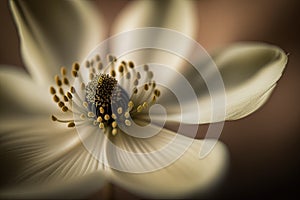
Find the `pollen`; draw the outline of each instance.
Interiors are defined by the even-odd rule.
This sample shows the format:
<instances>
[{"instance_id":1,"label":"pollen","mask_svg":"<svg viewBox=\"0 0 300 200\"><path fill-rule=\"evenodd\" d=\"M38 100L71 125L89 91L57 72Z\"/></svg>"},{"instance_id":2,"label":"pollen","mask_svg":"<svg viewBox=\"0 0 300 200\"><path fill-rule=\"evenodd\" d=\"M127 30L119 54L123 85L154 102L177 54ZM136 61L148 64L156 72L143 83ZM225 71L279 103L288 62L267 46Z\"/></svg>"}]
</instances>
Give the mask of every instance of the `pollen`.
<instances>
[{"instance_id":1,"label":"pollen","mask_svg":"<svg viewBox=\"0 0 300 200\"><path fill-rule=\"evenodd\" d=\"M98 75L97 75L90 81L86 87L86 98L88 103L90 103L95 104L97 108L102 110L106 107L110 106L111 99L112 97L112 93L115 88L117 84L117 80L107 74L100 74ZM104 112L99 111L102 113Z\"/></svg>"},{"instance_id":2,"label":"pollen","mask_svg":"<svg viewBox=\"0 0 300 200\"><path fill-rule=\"evenodd\" d=\"M104 66L102 61L100 55L94 55L92 59L86 60L83 64L85 73L89 79L88 81L83 81L81 67L78 62L74 62L70 68L62 66L59 74L54 76L54 86L50 86L49 91L52 96L53 101L65 117L60 118L58 115L51 115L52 122L64 123L69 128L75 128L78 126L95 126L101 133L107 133L112 136L117 136L124 133L122 127L131 127L142 114L148 113L151 106L156 103L157 99L162 95L154 80L154 75L151 70L151 66L147 64L141 66L142 71L138 69L140 66L136 66L133 61L120 61L114 56L109 54L106 57L108 65ZM73 85L75 82L80 84Z\"/></svg>"}]
</instances>

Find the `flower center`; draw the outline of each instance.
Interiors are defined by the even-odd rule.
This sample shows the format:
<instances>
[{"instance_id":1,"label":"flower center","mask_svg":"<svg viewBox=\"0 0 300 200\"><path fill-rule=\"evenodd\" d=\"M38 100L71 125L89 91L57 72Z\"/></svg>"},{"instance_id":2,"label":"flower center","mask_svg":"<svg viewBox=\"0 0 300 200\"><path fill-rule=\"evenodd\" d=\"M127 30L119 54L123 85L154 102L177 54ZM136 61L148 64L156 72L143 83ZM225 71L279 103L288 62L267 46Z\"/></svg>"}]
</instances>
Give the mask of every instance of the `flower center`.
<instances>
[{"instance_id":1,"label":"flower center","mask_svg":"<svg viewBox=\"0 0 300 200\"><path fill-rule=\"evenodd\" d=\"M101 117L102 119L110 117L111 119L112 112L111 108L111 104L113 92L117 85L117 81L115 78L111 77L107 74L101 74L97 75L90 81L86 87L86 94L85 98L89 106L89 110L93 111L93 109L97 117Z\"/></svg>"},{"instance_id":2,"label":"flower center","mask_svg":"<svg viewBox=\"0 0 300 200\"><path fill-rule=\"evenodd\" d=\"M107 74L99 74L91 80L86 87L86 98L87 102L94 105L97 109L101 107L104 108L108 107L111 103L112 93L115 88L117 84L117 80Z\"/></svg>"},{"instance_id":3,"label":"flower center","mask_svg":"<svg viewBox=\"0 0 300 200\"><path fill-rule=\"evenodd\" d=\"M63 113L73 113L73 119L60 119L52 114L52 120L63 123L67 123L70 128L75 127L75 125L96 125L105 132L110 132L113 136L120 132L119 128L126 126L132 126L133 120L138 118L139 113L147 114L151 106L155 104L156 100L160 95L160 91L156 88L156 84L153 80L153 72L149 70L149 65L144 65L142 71L136 70L133 61L127 62L123 61L119 63L116 58L110 55L107 58L109 63L108 67L104 70L99 54L93 59L86 61L85 66L89 71L89 82L85 85L80 70L80 64L74 63L71 73L72 77L68 77L66 68L61 67L61 75L55 75L56 86L50 86L50 92L53 96L53 101L56 103ZM75 89L74 85L70 85L70 81L79 81L80 88ZM139 83L143 77L144 83L138 88ZM115 70L116 65L120 66Z\"/></svg>"},{"instance_id":4,"label":"flower center","mask_svg":"<svg viewBox=\"0 0 300 200\"><path fill-rule=\"evenodd\" d=\"M88 84L86 87L86 93L85 98L88 105L88 110L95 113L95 118L98 122L103 123L100 128L107 126L111 126L112 128L116 128L115 126L116 122L115 121L117 112L112 112L117 110L112 108L115 108L124 110L124 101L129 101L129 97L122 87L117 84L118 81L113 77L108 74L97 74Z\"/></svg>"}]
</instances>

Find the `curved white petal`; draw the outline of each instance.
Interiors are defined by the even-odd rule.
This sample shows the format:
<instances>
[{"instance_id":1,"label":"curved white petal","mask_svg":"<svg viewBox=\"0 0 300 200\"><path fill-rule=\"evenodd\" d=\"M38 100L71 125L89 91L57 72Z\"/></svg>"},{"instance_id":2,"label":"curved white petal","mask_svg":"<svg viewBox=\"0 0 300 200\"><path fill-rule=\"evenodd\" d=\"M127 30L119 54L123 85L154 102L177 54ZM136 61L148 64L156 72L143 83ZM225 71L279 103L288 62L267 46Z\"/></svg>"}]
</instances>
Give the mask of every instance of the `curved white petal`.
<instances>
[{"instance_id":1,"label":"curved white petal","mask_svg":"<svg viewBox=\"0 0 300 200\"><path fill-rule=\"evenodd\" d=\"M275 46L261 43L245 43L234 44L220 51L212 57L218 68L224 83L226 96L226 115L225 120L235 120L247 116L262 106L270 96L277 82L280 78L287 62L287 56L282 50ZM199 123L208 123L213 122L212 117L213 109L218 109L218 107L213 108L211 98L204 81L193 67L187 67L181 71L189 80L198 97L198 101L200 113L199 119L191 119L182 122L187 123L194 123L195 121ZM169 112L168 121L182 121L180 111L177 102L169 98L167 93L162 92L161 96L158 100ZM182 113L185 117L184 119L197 116L193 113L196 107L187 100L182 102L187 112ZM212 73L206 78L213 82L218 76ZM160 115L152 115L152 119L160 120ZM176 88L176 79L172 84ZM207 66L208 71L210 66ZM220 90L220 95L223 93Z\"/></svg>"},{"instance_id":2,"label":"curved white petal","mask_svg":"<svg viewBox=\"0 0 300 200\"><path fill-rule=\"evenodd\" d=\"M98 172L94 172L94 173L81 177L75 180L67 181L62 184L41 185L40 187L29 186L25 186L21 188L16 188L4 190L0 191L0 197L4 199L83 199L89 196L99 190L103 185L103 175Z\"/></svg>"},{"instance_id":3,"label":"curved white petal","mask_svg":"<svg viewBox=\"0 0 300 200\"><path fill-rule=\"evenodd\" d=\"M30 115L31 114L41 115L45 115L49 116L55 109L55 104L51 102L52 97L49 92L49 88L41 87L33 81L28 73L21 69L13 66L3 66L3 64L0 68L0 86L1 97L0 102L1 108L1 112L0 116L1 120L10 116Z\"/></svg>"},{"instance_id":4,"label":"curved white petal","mask_svg":"<svg viewBox=\"0 0 300 200\"><path fill-rule=\"evenodd\" d=\"M1 168L1 183L0 196L7 198L55 198L70 197L82 198L98 190L102 185L104 181L104 177L101 171L102 167L84 147L75 130L76 129L68 129L65 125L62 127L46 118L30 117L32 118L22 118L11 120L1 120L0 127Z\"/></svg>"},{"instance_id":5,"label":"curved white petal","mask_svg":"<svg viewBox=\"0 0 300 200\"><path fill-rule=\"evenodd\" d=\"M119 58L121 55L123 60L129 60L133 59L128 53L138 47L138 51L148 51L139 59L147 60L152 59L156 60L158 59L162 62L173 66L182 64L182 59L178 57L171 59L167 54L163 54L157 49L152 50L145 46L150 41L153 46L157 46L155 44L167 44L177 49L181 49L182 54L190 54L192 50L192 47L184 43L178 43L177 38L172 35L155 31L155 28L162 28L171 29L192 37L196 36L197 32L196 14L194 8L194 1L169 0L159 1L144 0L142 1L132 1L119 15L116 20L112 33L115 34L122 32L121 35L117 36L110 41L110 52ZM133 32L138 28L146 28L153 27L152 29L147 29L150 31Z\"/></svg>"},{"instance_id":6,"label":"curved white petal","mask_svg":"<svg viewBox=\"0 0 300 200\"><path fill-rule=\"evenodd\" d=\"M54 75L58 73L61 66L71 66L74 61L80 61L100 42L103 37L104 31L104 26L100 16L98 15L89 1L69 1L48 0L44 1L10 1L11 9L17 25L21 43L21 49L24 62L30 73L33 77L39 83L47 84L52 79Z\"/></svg>"},{"instance_id":7,"label":"curved white petal","mask_svg":"<svg viewBox=\"0 0 300 200\"><path fill-rule=\"evenodd\" d=\"M223 144L219 142L208 156L202 159L198 158L202 142L201 140L194 140L181 135L177 135L178 139L177 141L174 140L176 136L175 133L163 129L159 134L151 138L145 139L134 138L123 133L113 138L114 145L108 145L107 154L108 162L111 168L109 168L109 175L113 182L133 192L147 197L164 198L178 198L197 193L203 194L209 192L222 178L226 169L228 157L226 148ZM128 153L136 153L134 156ZM120 147L124 152L118 150ZM133 168L137 171L132 171ZM187 145L190 144L189 149Z\"/></svg>"},{"instance_id":8,"label":"curved white petal","mask_svg":"<svg viewBox=\"0 0 300 200\"><path fill-rule=\"evenodd\" d=\"M247 116L262 106L264 102L268 99L281 76L288 60L286 53L282 50L275 46L265 44L253 43L240 43L224 49L219 53L212 57L219 68L223 79L227 96L226 113L226 120L235 120Z\"/></svg>"},{"instance_id":9,"label":"curved white petal","mask_svg":"<svg viewBox=\"0 0 300 200\"><path fill-rule=\"evenodd\" d=\"M193 37L196 36L197 30L196 15L196 11L194 8L194 2L190 1L172 0L157 1L147 0L141 1L133 1L129 3L119 15L117 18L113 28L113 34L130 30L137 28L148 27L158 27L172 29Z\"/></svg>"}]
</instances>

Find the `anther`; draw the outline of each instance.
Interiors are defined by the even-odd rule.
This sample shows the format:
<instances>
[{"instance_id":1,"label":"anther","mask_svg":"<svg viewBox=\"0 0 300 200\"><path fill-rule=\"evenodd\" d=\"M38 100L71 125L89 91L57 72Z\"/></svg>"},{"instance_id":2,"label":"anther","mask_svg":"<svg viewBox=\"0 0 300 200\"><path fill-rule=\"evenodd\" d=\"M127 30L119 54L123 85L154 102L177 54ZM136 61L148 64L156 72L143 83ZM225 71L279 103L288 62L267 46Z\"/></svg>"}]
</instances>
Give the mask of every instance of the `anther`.
<instances>
[{"instance_id":1,"label":"anther","mask_svg":"<svg viewBox=\"0 0 300 200\"><path fill-rule=\"evenodd\" d=\"M67 112L68 111L68 107L67 106L63 106L62 109L63 112Z\"/></svg>"},{"instance_id":2,"label":"anther","mask_svg":"<svg viewBox=\"0 0 300 200\"><path fill-rule=\"evenodd\" d=\"M154 92L155 96L159 97L160 95L160 91L156 89L155 91L154 89Z\"/></svg>"},{"instance_id":3,"label":"anther","mask_svg":"<svg viewBox=\"0 0 300 200\"><path fill-rule=\"evenodd\" d=\"M111 70L111 76L114 77L116 76L116 74L115 70Z\"/></svg>"},{"instance_id":4,"label":"anther","mask_svg":"<svg viewBox=\"0 0 300 200\"><path fill-rule=\"evenodd\" d=\"M122 107L119 107L117 110L118 114L122 114L123 110Z\"/></svg>"},{"instance_id":5,"label":"anther","mask_svg":"<svg viewBox=\"0 0 300 200\"><path fill-rule=\"evenodd\" d=\"M61 75L64 76L66 75L66 68L65 67L61 67Z\"/></svg>"},{"instance_id":6,"label":"anther","mask_svg":"<svg viewBox=\"0 0 300 200\"><path fill-rule=\"evenodd\" d=\"M72 99L73 96L72 95L70 92L67 92L67 97L70 99Z\"/></svg>"},{"instance_id":7,"label":"anther","mask_svg":"<svg viewBox=\"0 0 300 200\"><path fill-rule=\"evenodd\" d=\"M103 107L100 107L99 110L101 114L104 114L105 111Z\"/></svg>"},{"instance_id":8,"label":"anther","mask_svg":"<svg viewBox=\"0 0 300 200\"><path fill-rule=\"evenodd\" d=\"M128 65L130 68L134 68L134 63L131 61L129 61Z\"/></svg>"},{"instance_id":9,"label":"anther","mask_svg":"<svg viewBox=\"0 0 300 200\"><path fill-rule=\"evenodd\" d=\"M85 108L88 108L88 103L86 102L84 102L82 103Z\"/></svg>"},{"instance_id":10,"label":"anther","mask_svg":"<svg viewBox=\"0 0 300 200\"><path fill-rule=\"evenodd\" d=\"M117 129L115 127L112 131L112 135L115 136L117 133Z\"/></svg>"},{"instance_id":11,"label":"anther","mask_svg":"<svg viewBox=\"0 0 300 200\"><path fill-rule=\"evenodd\" d=\"M93 123L94 127L95 126L98 124L97 120L94 120Z\"/></svg>"},{"instance_id":12,"label":"anther","mask_svg":"<svg viewBox=\"0 0 300 200\"><path fill-rule=\"evenodd\" d=\"M99 124L99 128L103 129L104 127L104 123L102 122L100 123Z\"/></svg>"},{"instance_id":13,"label":"anther","mask_svg":"<svg viewBox=\"0 0 300 200\"><path fill-rule=\"evenodd\" d=\"M146 102L143 103L143 108L147 108L148 107L148 103Z\"/></svg>"},{"instance_id":14,"label":"anther","mask_svg":"<svg viewBox=\"0 0 300 200\"><path fill-rule=\"evenodd\" d=\"M155 88L156 86L156 84L153 80L152 87Z\"/></svg>"},{"instance_id":15,"label":"anther","mask_svg":"<svg viewBox=\"0 0 300 200\"><path fill-rule=\"evenodd\" d=\"M125 65L123 66L126 67L126 65L127 65L125 61L123 61L125 60L121 61L121 64Z\"/></svg>"},{"instance_id":16,"label":"anther","mask_svg":"<svg viewBox=\"0 0 300 200\"><path fill-rule=\"evenodd\" d=\"M57 86L61 86L62 84L62 83L58 75L55 76L55 81L57 85Z\"/></svg>"},{"instance_id":17,"label":"anther","mask_svg":"<svg viewBox=\"0 0 300 200\"><path fill-rule=\"evenodd\" d=\"M129 101L128 104L128 108L130 112L134 106L134 105L133 101Z\"/></svg>"},{"instance_id":18,"label":"anther","mask_svg":"<svg viewBox=\"0 0 300 200\"><path fill-rule=\"evenodd\" d=\"M52 121L57 121L57 119L53 114L51 117Z\"/></svg>"},{"instance_id":19,"label":"anther","mask_svg":"<svg viewBox=\"0 0 300 200\"><path fill-rule=\"evenodd\" d=\"M148 71L149 69L149 67L146 63L144 66L144 71Z\"/></svg>"},{"instance_id":20,"label":"anther","mask_svg":"<svg viewBox=\"0 0 300 200\"><path fill-rule=\"evenodd\" d=\"M75 79L78 75L78 72L76 71L72 71L72 75Z\"/></svg>"},{"instance_id":21,"label":"anther","mask_svg":"<svg viewBox=\"0 0 300 200\"><path fill-rule=\"evenodd\" d=\"M152 101L153 103L156 102L156 96L153 96Z\"/></svg>"},{"instance_id":22,"label":"anther","mask_svg":"<svg viewBox=\"0 0 300 200\"><path fill-rule=\"evenodd\" d=\"M81 121L82 120L85 120L86 118L85 114L82 113L80 116Z\"/></svg>"},{"instance_id":23,"label":"anther","mask_svg":"<svg viewBox=\"0 0 300 200\"><path fill-rule=\"evenodd\" d=\"M51 86L50 88L50 92L52 95L56 94L56 92L55 88Z\"/></svg>"},{"instance_id":24,"label":"anther","mask_svg":"<svg viewBox=\"0 0 300 200\"><path fill-rule=\"evenodd\" d=\"M96 116L95 115L93 112L88 112L88 117L92 118Z\"/></svg>"},{"instance_id":25,"label":"anther","mask_svg":"<svg viewBox=\"0 0 300 200\"><path fill-rule=\"evenodd\" d=\"M78 71L80 67L79 63L76 62L72 64L74 65L72 66L74 71Z\"/></svg>"},{"instance_id":26,"label":"anther","mask_svg":"<svg viewBox=\"0 0 300 200\"><path fill-rule=\"evenodd\" d=\"M144 87L145 90L147 91L149 88L148 84L145 84Z\"/></svg>"},{"instance_id":27,"label":"anther","mask_svg":"<svg viewBox=\"0 0 300 200\"><path fill-rule=\"evenodd\" d=\"M143 106L141 105L140 104L137 108L137 112L141 112L143 110Z\"/></svg>"},{"instance_id":28,"label":"anther","mask_svg":"<svg viewBox=\"0 0 300 200\"><path fill-rule=\"evenodd\" d=\"M74 122L70 122L68 125L69 128L75 127L75 123Z\"/></svg>"},{"instance_id":29,"label":"anther","mask_svg":"<svg viewBox=\"0 0 300 200\"><path fill-rule=\"evenodd\" d=\"M65 85L69 85L69 80L65 77L63 80L63 81Z\"/></svg>"},{"instance_id":30,"label":"anther","mask_svg":"<svg viewBox=\"0 0 300 200\"><path fill-rule=\"evenodd\" d=\"M65 94L64 97L64 101L67 102L68 102L69 99L68 98Z\"/></svg>"},{"instance_id":31,"label":"anther","mask_svg":"<svg viewBox=\"0 0 300 200\"><path fill-rule=\"evenodd\" d=\"M103 121L102 117L99 116L97 119L97 122L102 122Z\"/></svg>"},{"instance_id":32,"label":"anther","mask_svg":"<svg viewBox=\"0 0 300 200\"><path fill-rule=\"evenodd\" d=\"M124 66L122 65L120 65L118 70L119 70L120 73L123 73L124 69Z\"/></svg>"},{"instance_id":33,"label":"anther","mask_svg":"<svg viewBox=\"0 0 300 200\"><path fill-rule=\"evenodd\" d=\"M72 94L76 93L76 91L74 87L72 85L70 88L71 93L74 93Z\"/></svg>"},{"instance_id":34,"label":"anther","mask_svg":"<svg viewBox=\"0 0 300 200\"><path fill-rule=\"evenodd\" d=\"M112 122L112 127L115 128L117 127L117 122L115 121Z\"/></svg>"},{"instance_id":35,"label":"anther","mask_svg":"<svg viewBox=\"0 0 300 200\"><path fill-rule=\"evenodd\" d=\"M62 88L60 86L59 91L59 93L62 95L64 95L64 92Z\"/></svg>"},{"instance_id":36,"label":"anther","mask_svg":"<svg viewBox=\"0 0 300 200\"><path fill-rule=\"evenodd\" d=\"M60 100L58 96L56 95L54 95L53 98L54 102L58 103Z\"/></svg>"},{"instance_id":37,"label":"anther","mask_svg":"<svg viewBox=\"0 0 300 200\"><path fill-rule=\"evenodd\" d=\"M62 108L63 107L66 105L61 101L58 103L58 106Z\"/></svg>"},{"instance_id":38,"label":"anther","mask_svg":"<svg viewBox=\"0 0 300 200\"><path fill-rule=\"evenodd\" d=\"M125 112L124 116L126 117L124 118L129 118L130 117L130 113L129 112Z\"/></svg>"},{"instance_id":39,"label":"anther","mask_svg":"<svg viewBox=\"0 0 300 200\"><path fill-rule=\"evenodd\" d=\"M125 125L127 126L131 126L131 121L127 119L125 121Z\"/></svg>"},{"instance_id":40,"label":"anther","mask_svg":"<svg viewBox=\"0 0 300 200\"><path fill-rule=\"evenodd\" d=\"M104 118L107 122L110 118L110 117L107 113L104 117Z\"/></svg>"}]
</instances>

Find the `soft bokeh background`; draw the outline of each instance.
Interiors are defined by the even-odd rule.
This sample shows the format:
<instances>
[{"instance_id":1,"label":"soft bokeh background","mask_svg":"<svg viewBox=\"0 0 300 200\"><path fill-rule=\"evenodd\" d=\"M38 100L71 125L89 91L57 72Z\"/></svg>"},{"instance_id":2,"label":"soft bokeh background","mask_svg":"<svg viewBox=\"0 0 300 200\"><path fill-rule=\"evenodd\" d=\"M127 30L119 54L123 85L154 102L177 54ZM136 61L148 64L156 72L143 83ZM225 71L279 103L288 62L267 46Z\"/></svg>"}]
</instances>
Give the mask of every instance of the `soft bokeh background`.
<instances>
[{"instance_id":1,"label":"soft bokeh background","mask_svg":"<svg viewBox=\"0 0 300 200\"><path fill-rule=\"evenodd\" d=\"M295 0L195 0L198 13L198 21L200 28L197 41L210 51L236 41L263 41L279 46L289 54L289 61L286 69L278 85L270 99L263 107L253 114L241 120L226 123L220 139L228 146L231 155L229 172L221 187L217 189L212 198L231 198L235 197L250 198L264 198L275 197L286 198L298 194L300 167L300 106L299 101L300 95L299 91L300 81L300 15L298 11L300 7L299 1ZM20 56L18 36L6 1L0 1L0 64L6 64L24 67ZM121 0L98 0L99 9L105 17L106 22L109 27L122 8L131 1ZM119 187L113 185L113 199L140 199L140 197L131 194ZM91 195L90 199L98 199L103 196L103 190L98 193Z\"/></svg>"}]
</instances>

